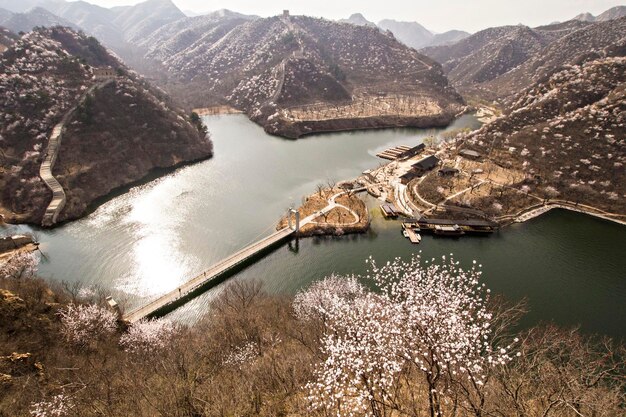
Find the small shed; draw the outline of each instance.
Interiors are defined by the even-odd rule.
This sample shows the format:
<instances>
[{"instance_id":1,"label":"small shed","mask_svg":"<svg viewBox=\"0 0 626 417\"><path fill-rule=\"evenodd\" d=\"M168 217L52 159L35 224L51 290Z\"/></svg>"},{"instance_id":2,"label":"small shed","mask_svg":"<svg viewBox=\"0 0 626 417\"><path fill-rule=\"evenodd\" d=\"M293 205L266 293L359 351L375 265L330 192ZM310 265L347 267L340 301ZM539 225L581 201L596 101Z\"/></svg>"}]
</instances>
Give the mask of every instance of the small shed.
<instances>
[{"instance_id":1,"label":"small shed","mask_svg":"<svg viewBox=\"0 0 626 417\"><path fill-rule=\"evenodd\" d=\"M459 172L460 171L456 168L450 167L444 167L438 171L439 176L456 176Z\"/></svg>"},{"instance_id":2,"label":"small shed","mask_svg":"<svg viewBox=\"0 0 626 417\"><path fill-rule=\"evenodd\" d=\"M470 159L476 159L480 158L481 154L473 150L468 149L464 149L460 151L459 150L459 154L464 157Z\"/></svg>"}]
</instances>

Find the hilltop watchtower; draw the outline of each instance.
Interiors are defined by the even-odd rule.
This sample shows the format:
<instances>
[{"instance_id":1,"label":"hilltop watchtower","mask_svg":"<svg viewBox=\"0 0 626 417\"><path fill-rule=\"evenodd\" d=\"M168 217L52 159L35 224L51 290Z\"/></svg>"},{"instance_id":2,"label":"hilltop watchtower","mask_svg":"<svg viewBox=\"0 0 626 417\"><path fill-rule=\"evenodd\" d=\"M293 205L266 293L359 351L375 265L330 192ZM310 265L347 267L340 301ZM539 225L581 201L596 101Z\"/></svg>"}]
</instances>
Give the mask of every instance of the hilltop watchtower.
<instances>
[{"instance_id":1,"label":"hilltop watchtower","mask_svg":"<svg viewBox=\"0 0 626 417\"><path fill-rule=\"evenodd\" d=\"M285 9L284 11L283 9L283 14L281 15L285 18L289 18L290 14L289 10Z\"/></svg>"},{"instance_id":2,"label":"hilltop watchtower","mask_svg":"<svg viewBox=\"0 0 626 417\"><path fill-rule=\"evenodd\" d=\"M114 78L116 77L116 72L113 68L109 67L101 67L99 68L94 68L93 71L94 77L98 80L102 80Z\"/></svg>"}]
</instances>

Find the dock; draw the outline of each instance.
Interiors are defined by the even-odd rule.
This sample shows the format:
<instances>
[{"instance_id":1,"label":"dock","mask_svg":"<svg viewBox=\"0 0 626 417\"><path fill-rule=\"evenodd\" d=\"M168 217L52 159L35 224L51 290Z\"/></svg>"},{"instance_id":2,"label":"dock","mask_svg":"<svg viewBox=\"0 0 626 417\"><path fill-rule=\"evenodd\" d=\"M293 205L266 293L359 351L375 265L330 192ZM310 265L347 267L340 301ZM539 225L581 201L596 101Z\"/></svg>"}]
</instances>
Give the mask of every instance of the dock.
<instances>
[{"instance_id":1,"label":"dock","mask_svg":"<svg viewBox=\"0 0 626 417\"><path fill-rule=\"evenodd\" d=\"M410 228L405 229L405 230L411 243L415 244L419 244L421 241L421 237L415 230L411 228Z\"/></svg>"},{"instance_id":2,"label":"dock","mask_svg":"<svg viewBox=\"0 0 626 417\"><path fill-rule=\"evenodd\" d=\"M397 218L400 214L397 208L391 203L385 203L380 206L383 216L387 218Z\"/></svg>"},{"instance_id":3,"label":"dock","mask_svg":"<svg viewBox=\"0 0 626 417\"><path fill-rule=\"evenodd\" d=\"M425 150L425 146L423 143L413 147L410 147L405 145L401 145L390 148L383 151L377 154L376 156L383 159L391 160L406 159L410 158L419 154Z\"/></svg>"},{"instance_id":4,"label":"dock","mask_svg":"<svg viewBox=\"0 0 626 417\"><path fill-rule=\"evenodd\" d=\"M377 154L376 156L380 158L390 160L394 160L398 159L401 155L410 150L411 148L407 146L401 145L402 146L398 146L387 149Z\"/></svg>"},{"instance_id":5,"label":"dock","mask_svg":"<svg viewBox=\"0 0 626 417\"><path fill-rule=\"evenodd\" d=\"M157 316L159 312L164 311L200 290L214 283L218 283L221 276L258 254L277 244L295 233L298 230L287 227L274 233L267 237L248 246L225 259L213 265L207 270L171 291L144 305L123 315L122 319L129 324L133 324L140 320Z\"/></svg>"}]
</instances>

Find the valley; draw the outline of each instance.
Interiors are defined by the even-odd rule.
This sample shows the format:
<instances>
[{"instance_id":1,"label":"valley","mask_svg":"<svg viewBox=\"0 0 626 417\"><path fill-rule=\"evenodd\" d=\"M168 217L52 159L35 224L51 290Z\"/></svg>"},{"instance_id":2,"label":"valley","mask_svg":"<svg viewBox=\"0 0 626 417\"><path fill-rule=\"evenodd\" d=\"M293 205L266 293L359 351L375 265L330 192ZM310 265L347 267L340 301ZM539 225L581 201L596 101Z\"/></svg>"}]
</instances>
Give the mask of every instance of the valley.
<instances>
[{"instance_id":1,"label":"valley","mask_svg":"<svg viewBox=\"0 0 626 417\"><path fill-rule=\"evenodd\" d=\"M22 0L0 0L0 417L208 416L423 417L541 416L545 417L616 416L625 408L626 370L626 257L626 7L615 2L511 2L359 3L289 2L290 11L269 2L193 3L189 0Z\"/></svg>"}]
</instances>

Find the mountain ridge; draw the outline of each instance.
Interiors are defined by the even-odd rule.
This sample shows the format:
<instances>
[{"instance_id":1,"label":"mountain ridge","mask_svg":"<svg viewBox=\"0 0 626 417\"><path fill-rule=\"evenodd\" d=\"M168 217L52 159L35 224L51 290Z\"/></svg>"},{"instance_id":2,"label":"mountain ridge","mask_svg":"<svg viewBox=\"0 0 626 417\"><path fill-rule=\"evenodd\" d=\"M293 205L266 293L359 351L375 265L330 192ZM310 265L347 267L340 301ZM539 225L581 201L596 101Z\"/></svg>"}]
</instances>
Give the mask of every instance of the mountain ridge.
<instances>
[{"instance_id":1,"label":"mountain ridge","mask_svg":"<svg viewBox=\"0 0 626 417\"><path fill-rule=\"evenodd\" d=\"M245 112L255 121L265 127L268 132L293 137L322 130L332 130L332 120L351 120L336 128L344 129L352 124L365 127L425 124L427 119L437 125L446 124L462 109L463 101L448 84L438 64L375 28L335 22L302 16L289 16L254 19L236 26L219 39L211 43L199 42L164 61L165 68L184 83L190 83L200 89ZM353 103L371 103L374 98L407 94L440 105L440 111L428 111L424 118L407 114L391 121L392 117L372 110L372 119L351 117ZM331 106L338 112L334 117L304 121L292 115L288 109L310 105ZM205 107L201 96L192 106ZM192 94L188 91L176 96Z\"/></svg>"},{"instance_id":2,"label":"mountain ridge","mask_svg":"<svg viewBox=\"0 0 626 417\"><path fill-rule=\"evenodd\" d=\"M59 217L60 221L78 218L84 214L90 204L118 187L140 179L157 167L172 167L188 161L203 159L212 156L212 146L203 127L194 123L170 102L169 98L123 65L93 38L64 27L54 27L30 32L15 41L0 57L0 101L3 109L13 109L3 115L4 122L0 127L0 189L0 209L6 221L40 223L51 194L38 175L52 128L63 119L68 119L64 127L63 138L53 173L66 192L67 202ZM108 76L110 81L78 103L85 90L101 82L95 76L95 68L112 68L117 75Z\"/></svg>"}]
</instances>

